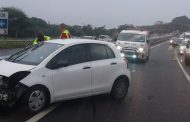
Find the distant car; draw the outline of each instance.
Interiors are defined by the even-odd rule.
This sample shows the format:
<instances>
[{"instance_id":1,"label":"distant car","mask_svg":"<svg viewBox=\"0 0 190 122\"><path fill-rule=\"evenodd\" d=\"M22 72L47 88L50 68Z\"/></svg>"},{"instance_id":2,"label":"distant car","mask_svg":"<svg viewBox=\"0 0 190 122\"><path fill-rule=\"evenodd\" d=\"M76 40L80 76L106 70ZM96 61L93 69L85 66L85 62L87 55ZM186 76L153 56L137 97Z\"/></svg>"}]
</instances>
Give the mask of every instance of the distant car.
<instances>
[{"instance_id":1,"label":"distant car","mask_svg":"<svg viewBox=\"0 0 190 122\"><path fill-rule=\"evenodd\" d=\"M174 37L170 40L170 44L174 46L178 46L182 43L183 39Z\"/></svg>"},{"instance_id":2,"label":"distant car","mask_svg":"<svg viewBox=\"0 0 190 122\"><path fill-rule=\"evenodd\" d=\"M100 41L112 42L112 38L110 36L106 35L100 35L99 38Z\"/></svg>"},{"instance_id":3,"label":"distant car","mask_svg":"<svg viewBox=\"0 0 190 122\"><path fill-rule=\"evenodd\" d=\"M183 42L184 40L187 44L189 40L190 42L190 32L184 32L181 36L181 37L183 40Z\"/></svg>"},{"instance_id":4,"label":"distant car","mask_svg":"<svg viewBox=\"0 0 190 122\"><path fill-rule=\"evenodd\" d=\"M185 56L185 63L188 67L190 64L190 44L187 43L186 47Z\"/></svg>"},{"instance_id":5,"label":"distant car","mask_svg":"<svg viewBox=\"0 0 190 122\"><path fill-rule=\"evenodd\" d=\"M171 44L172 46L174 41L172 37L169 42L170 46Z\"/></svg>"},{"instance_id":6,"label":"distant car","mask_svg":"<svg viewBox=\"0 0 190 122\"><path fill-rule=\"evenodd\" d=\"M178 52L179 54L183 55L185 53L186 49L186 47L187 43L185 41L181 41L183 42L179 45Z\"/></svg>"},{"instance_id":7,"label":"distant car","mask_svg":"<svg viewBox=\"0 0 190 122\"><path fill-rule=\"evenodd\" d=\"M96 36L82 36L82 39L88 39L95 40L96 38Z\"/></svg>"},{"instance_id":8,"label":"distant car","mask_svg":"<svg viewBox=\"0 0 190 122\"><path fill-rule=\"evenodd\" d=\"M120 53L117 49L114 44L106 42L93 40L81 39L67 39L63 41L61 40L54 40L40 43L36 45L26 48L11 56L5 60L0 60L0 105L3 106L8 105L12 105L19 100L23 101L23 105L29 112L36 113L40 111L50 103L53 103L57 101L77 98L101 94L109 93L114 99L119 100L123 100L127 94L130 81L130 73L127 62L122 58Z\"/></svg>"},{"instance_id":9,"label":"distant car","mask_svg":"<svg viewBox=\"0 0 190 122\"><path fill-rule=\"evenodd\" d=\"M121 31L116 42L117 47L124 55L124 57L130 60L141 60L145 62L149 60L150 48L148 37L149 33L147 31L139 30L124 30L122 31Z\"/></svg>"}]
</instances>

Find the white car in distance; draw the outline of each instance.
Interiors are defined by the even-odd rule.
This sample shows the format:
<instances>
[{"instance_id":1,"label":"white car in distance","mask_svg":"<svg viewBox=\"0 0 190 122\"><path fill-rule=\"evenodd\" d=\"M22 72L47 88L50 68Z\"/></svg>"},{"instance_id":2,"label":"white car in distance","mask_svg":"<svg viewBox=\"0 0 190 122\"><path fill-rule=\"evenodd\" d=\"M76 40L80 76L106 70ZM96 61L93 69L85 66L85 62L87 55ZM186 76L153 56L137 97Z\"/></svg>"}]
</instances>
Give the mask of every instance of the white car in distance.
<instances>
[{"instance_id":1,"label":"white car in distance","mask_svg":"<svg viewBox=\"0 0 190 122\"><path fill-rule=\"evenodd\" d=\"M29 112L36 113L40 111L44 108L50 103L58 101L70 99L84 97L101 94L109 93L114 99L119 100L124 99L127 93L130 82L130 73L127 62L121 57L120 53L117 49L114 44L106 42L86 39L67 39L63 41L61 40L54 40L45 42L26 48L11 56L5 60L0 60L0 105L11 105L15 104L20 99Z\"/></svg>"},{"instance_id":2,"label":"white car in distance","mask_svg":"<svg viewBox=\"0 0 190 122\"><path fill-rule=\"evenodd\" d=\"M100 35L99 38L100 41L112 42L112 38L108 35Z\"/></svg>"},{"instance_id":3,"label":"white car in distance","mask_svg":"<svg viewBox=\"0 0 190 122\"><path fill-rule=\"evenodd\" d=\"M179 46L178 50L179 54L183 55L184 53L185 55L187 43L184 41L182 41L182 42Z\"/></svg>"}]
</instances>

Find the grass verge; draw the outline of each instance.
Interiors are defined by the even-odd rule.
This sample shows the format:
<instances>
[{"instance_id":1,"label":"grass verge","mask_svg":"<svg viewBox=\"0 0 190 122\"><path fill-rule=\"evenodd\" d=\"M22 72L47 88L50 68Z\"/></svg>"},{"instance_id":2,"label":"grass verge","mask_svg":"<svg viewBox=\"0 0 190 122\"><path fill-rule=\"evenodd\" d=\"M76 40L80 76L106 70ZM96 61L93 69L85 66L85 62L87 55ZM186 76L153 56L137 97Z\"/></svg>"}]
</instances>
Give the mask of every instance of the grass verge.
<instances>
[{"instance_id":1,"label":"grass verge","mask_svg":"<svg viewBox=\"0 0 190 122\"><path fill-rule=\"evenodd\" d=\"M9 39L5 40L0 40L0 49L8 49L17 48L21 48L25 47L30 44L32 44L32 41L29 41L29 39L23 40Z\"/></svg>"}]
</instances>

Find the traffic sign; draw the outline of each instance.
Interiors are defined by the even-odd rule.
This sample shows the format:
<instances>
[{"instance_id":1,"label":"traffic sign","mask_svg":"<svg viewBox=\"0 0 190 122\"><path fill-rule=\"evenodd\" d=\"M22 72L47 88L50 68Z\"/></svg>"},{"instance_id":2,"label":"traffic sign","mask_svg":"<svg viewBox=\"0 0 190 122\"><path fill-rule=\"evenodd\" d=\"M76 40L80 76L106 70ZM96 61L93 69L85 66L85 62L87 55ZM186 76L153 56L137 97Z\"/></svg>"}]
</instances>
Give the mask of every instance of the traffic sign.
<instances>
[{"instance_id":1,"label":"traffic sign","mask_svg":"<svg viewBox=\"0 0 190 122\"><path fill-rule=\"evenodd\" d=\"M8 12L0 12L0 35L7 35L8 33Z\"/></svg>"}]
</instances>

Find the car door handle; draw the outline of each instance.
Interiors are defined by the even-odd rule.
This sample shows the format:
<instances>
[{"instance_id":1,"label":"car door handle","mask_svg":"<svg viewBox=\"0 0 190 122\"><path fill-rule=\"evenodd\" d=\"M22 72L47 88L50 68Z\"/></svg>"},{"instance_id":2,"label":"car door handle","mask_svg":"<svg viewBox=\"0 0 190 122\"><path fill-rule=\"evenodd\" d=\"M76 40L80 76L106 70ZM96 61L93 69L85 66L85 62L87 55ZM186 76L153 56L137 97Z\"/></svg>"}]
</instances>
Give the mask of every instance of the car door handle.
<instances>
[{"instance_id":1,"label":"car door handle","mask_svg":"<svg viewBox=\"0 0 190 122\"><path fill-rule=\"evenodd\" d=\"M82 69L86 70L84 69L90 69L92 67L86 66Z\"/></svg>"},{"instance_id":2,"label":"car door handle","mask_svg":"<svg viewBox=\"0 0 190 122\"><path fill-rule=\"evenodd\" d=\"M113 62L109 65L116 65L118 63L115 62Z\"/></svg>"}]
</instances>

